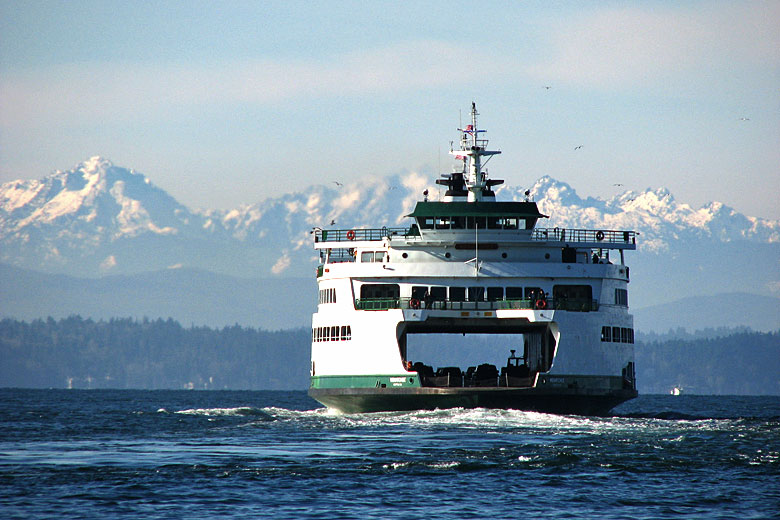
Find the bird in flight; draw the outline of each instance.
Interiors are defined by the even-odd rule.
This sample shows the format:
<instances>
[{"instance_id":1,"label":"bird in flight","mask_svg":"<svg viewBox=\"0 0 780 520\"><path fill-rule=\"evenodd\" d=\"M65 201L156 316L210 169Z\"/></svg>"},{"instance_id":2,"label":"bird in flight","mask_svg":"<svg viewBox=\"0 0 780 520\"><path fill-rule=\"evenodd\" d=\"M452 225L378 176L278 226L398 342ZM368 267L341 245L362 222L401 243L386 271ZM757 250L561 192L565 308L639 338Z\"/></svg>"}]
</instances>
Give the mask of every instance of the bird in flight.
<instances>
[{"instance_id":1,"label":"bird in flight","mask_svg":"<svg viewBox=\"0 0 780 520\"><path fill-rule=\"evenodd\" d=\"M740 120L743 121L749 121L750 119L745 117L741 117Z\"/></svg>"},{"instance_id":2,"label":"bird in flight","mask_svg":"<svg viewBox=\"0 0 780 520\"><path fill-rule=\"evenodd\" d=\"M340 187L344 185L343 184L337 181L331 181L334 183L338 186Z\"/></svg>"},{"instance_id":3,"label":"bird in flight","mask_svg":"<svg viewBox=\"0 0 780 520\"><path fill-rule=\"evenodd\" d=\"M583 148L584 145L579 145L575 147L574 150L577 150Z\"/></svg>"},{"instance_id":4,"label":"bird in flight","mask_svg":"<svg viewBox=\"0 0 780 520\"><path fill-rule=\"evenodd\" d=\"M613 184L613 186L624 186L624 185L620 183L617 183Z\"/></svg>"},{"instance_id":5,"label":"bird in flight","mask_svg":"<svg viewBox=\"0 0 780 520\"><path fill-rule=\"evenodd\" d=\"M548 90L552 88L551 86L544 86L541 88L545 88L543 89Z\"/></svg>"},{"instance_id":6,"label":"bird in flight","mask_svg":"<svg viewBox=\"0 0 780 520\"><path fill-rule=\"evenodd\" d=\"M331 220L330 225L331 226L335 225L335 223L336 225L335 220Z\"/></svg>"}]
</instances>

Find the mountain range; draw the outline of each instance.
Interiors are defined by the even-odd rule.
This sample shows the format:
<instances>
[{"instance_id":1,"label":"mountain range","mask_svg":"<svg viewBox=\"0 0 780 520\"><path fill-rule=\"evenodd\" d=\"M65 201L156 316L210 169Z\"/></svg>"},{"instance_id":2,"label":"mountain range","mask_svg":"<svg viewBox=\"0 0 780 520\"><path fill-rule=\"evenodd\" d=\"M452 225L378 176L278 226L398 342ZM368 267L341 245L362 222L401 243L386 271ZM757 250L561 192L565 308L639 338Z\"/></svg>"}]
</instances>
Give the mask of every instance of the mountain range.
<instances>
[{"instance_id":1,"label":"mountain range","mask_svg":"<svg viewBox=\"0 0 780 520\"><path fill-rule=\"evenodd\" d=\"M402 226L409 222L404 218L427 189L433 201L442 194L433 177L411 172L383 177L368 177L350 186L332 183L229 210L193 210L183 205L139 172L114 165L105 158L93 157L66 171L58 171L40 180L13 181L0 185L0 262L6 264L5 274L15 268L39 274L27 276L31 291L52 290L55 275L85 287L112 281L138 286L140 279L154 280L144 273L164 272L169 279L177 269L187 273L192 283L212 288L197 294L215 294L239 280L257 280L258 298L243 302L250 309L269 299L294 309L301 292L284 290L285 286L307 287L317 265L310 232L315 228L349 229L359 227ZM661 306L677 300L730 293L746 295L746 301L733 302L750 310L752 295L763 297L762 306L776 302L780 285L780 221L746 216L720 202L711 202L697 209L677 201L666 188L627 191L606 200L580 197L570 185L544 175L529 188L505 185L497 189L497 200L534 200L549 219L538 223L542 227L624 229L639 231L638 252L628 252L627 263L632 267L631 304L638 307ZM13 303L5 297L0 314L16 316L25 305L25 289L20 287ZM6 295L11 281L2 278ZM189 298L185 285L178 297ZM780 305L775 305L775 314L780 315Z\"/></svg>"}]
</instances>

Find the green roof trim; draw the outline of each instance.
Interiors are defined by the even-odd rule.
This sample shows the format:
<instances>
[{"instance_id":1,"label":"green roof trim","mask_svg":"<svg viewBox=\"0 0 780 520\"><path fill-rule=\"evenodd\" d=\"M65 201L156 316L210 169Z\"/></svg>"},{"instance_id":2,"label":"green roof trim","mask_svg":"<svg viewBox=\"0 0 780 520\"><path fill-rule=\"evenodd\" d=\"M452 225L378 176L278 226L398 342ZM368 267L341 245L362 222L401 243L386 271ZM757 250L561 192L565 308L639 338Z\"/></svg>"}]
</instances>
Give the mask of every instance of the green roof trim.
<instances>
[{"instance_id":1,"label":"green roof trim","mask_svg":"<svg viewBox=\"0 0 780 520\"><path fill-rule=\"evenodd\" d=\"M535 202L494 202L418 202L414 211L406 217L442 217L465 216L514 217L523 218L539 218L547 216L540 213Z\"/></svg>"}]
</instances>

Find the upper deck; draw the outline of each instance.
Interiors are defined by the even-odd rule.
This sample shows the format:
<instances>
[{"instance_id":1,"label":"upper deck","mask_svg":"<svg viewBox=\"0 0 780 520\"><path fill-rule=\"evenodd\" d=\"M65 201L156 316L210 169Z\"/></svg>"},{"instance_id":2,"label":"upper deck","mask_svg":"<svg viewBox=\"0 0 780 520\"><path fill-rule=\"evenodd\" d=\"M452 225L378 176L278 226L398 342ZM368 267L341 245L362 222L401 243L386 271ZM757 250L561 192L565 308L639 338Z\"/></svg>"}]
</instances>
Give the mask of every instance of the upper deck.
<instances>
[{"instance_id":1,"label":"upper deck","mask_svg":"<svg viewBox=\"0 0 780 520\"><path fill-rule=\"evenodd\" d=\"M428 233L422 234L417 226L393 227L325 230L315 229L315 249L353 248L367 242L383 242L386 238L393 247L401 246L405 243L409 245L418 245L422 243L455 241L460 238L472 237L473 229L469 233L449 234ZM507 242L546 243L557 242L566 247L583 247L622 250L635 250L637 232L623 230L569 229L557 228L536 228L524 234L511 233L511 230L489 229L484 231L509 231L509 233L494 233L491 238L503 236Z\"/></svg>"}]
</instances>

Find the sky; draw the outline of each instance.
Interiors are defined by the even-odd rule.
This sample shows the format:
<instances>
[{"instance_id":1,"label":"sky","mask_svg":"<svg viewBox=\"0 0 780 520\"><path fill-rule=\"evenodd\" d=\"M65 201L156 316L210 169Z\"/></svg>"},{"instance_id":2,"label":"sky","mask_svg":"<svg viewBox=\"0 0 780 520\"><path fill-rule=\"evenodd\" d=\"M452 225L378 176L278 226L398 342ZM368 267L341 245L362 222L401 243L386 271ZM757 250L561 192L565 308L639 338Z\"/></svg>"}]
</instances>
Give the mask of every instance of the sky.
<instances>
[{"instance_id":1,"label":"sky","mask_svg":"<svg viewBox=\"0 0 780 520\"><path fill-rule=\"evenodd\" d=\"M375 2L225 1L149 2L0 0L0 182L42 178L56 170L66 170L96 154L138 171L190 208L230 209L320 184L357 182L360 178L414 172L436 175L450 171L449 147L474 100L492 147L503 152L488 165L491 177L505 179L509 186L527 187L544 174L571 184L580 195L606 199L625 190L667 187L678 201L697 207L718 200L751 217L780 218L780 1L513 2Z\"/></svg>"}]
</instances>

